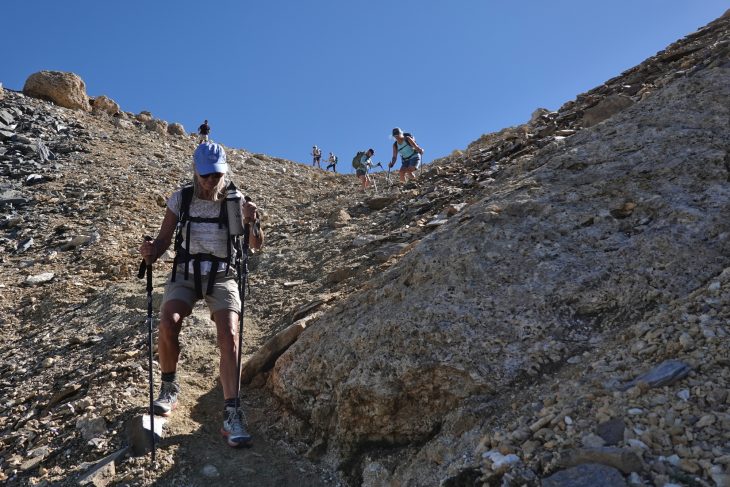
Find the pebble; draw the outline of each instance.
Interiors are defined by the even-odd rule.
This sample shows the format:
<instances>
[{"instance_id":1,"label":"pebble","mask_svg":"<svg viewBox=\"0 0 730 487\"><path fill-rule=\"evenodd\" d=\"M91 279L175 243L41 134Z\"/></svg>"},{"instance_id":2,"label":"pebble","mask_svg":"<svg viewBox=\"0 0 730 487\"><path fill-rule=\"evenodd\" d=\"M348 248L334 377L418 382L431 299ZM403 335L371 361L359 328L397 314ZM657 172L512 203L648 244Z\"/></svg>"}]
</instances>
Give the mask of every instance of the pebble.
<instances>
[{"instance_id":1,"label":"pebble","mask_svg":"<svg viewBox=\"0 0 730 487\"><path fill-rule=\"evenodd\" d=\"M204 477L209 478L218 478L220 477L220 473L219 471L214 465L210 464L207 464L202 468L201 472Z\"/></svg>"}]
</instances>

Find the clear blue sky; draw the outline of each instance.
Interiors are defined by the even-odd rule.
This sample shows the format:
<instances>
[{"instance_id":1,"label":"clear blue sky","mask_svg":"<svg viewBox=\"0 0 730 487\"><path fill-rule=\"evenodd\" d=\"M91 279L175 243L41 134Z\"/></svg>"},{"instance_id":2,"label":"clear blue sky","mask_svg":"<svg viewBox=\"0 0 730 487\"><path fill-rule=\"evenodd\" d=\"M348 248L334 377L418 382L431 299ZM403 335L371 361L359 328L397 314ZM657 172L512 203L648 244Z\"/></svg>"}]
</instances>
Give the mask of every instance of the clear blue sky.
<instances>
[{"instance_id":1,"label":"clear blue sky","mask_svg":"<svg viewBox=\"0 0 730 487\"><path fill-rule=\"evenodd\" d=\"M308 163L313 143L340 156L340 170L350 170L350 158L360 148L374 147L377 161L389 161L391 148L390 131L395 125L413 133L426 151L426 161L446 155L486 133L526 121L536 107L555 108L641 61L724 13L730 6L729 0L617 0L606 2L580 0L528 1L453 0L351 1L346 0L184 1L42 1L3 2L1 23L5 46L0 64L0 81L7 87L20 90L29 74L44 69L76 72L85 80L89 96L108 95L129 112L150 111L158 118L181 122L191 132L206 118L210 121L213 139L228 145Z\"/></svg>"}]
</instances>

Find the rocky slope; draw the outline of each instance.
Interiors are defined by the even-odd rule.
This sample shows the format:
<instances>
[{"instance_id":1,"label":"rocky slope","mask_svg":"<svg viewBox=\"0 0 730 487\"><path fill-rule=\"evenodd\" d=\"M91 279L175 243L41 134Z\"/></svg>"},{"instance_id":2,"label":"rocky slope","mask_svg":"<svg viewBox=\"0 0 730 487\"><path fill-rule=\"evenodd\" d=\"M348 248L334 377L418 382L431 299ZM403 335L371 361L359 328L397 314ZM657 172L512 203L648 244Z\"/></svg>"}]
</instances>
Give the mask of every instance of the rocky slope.
<instances>
[{"instance_id":1,"label":"rocky slope","mask_svg":"<svg viewBox=\"0 0 730 487\"><path fill-rule=\"evenodd\" d=\"M89 112L66 109L7 90L0 99L0 267L0 479L12 485L74 483L134 485L240 485L242 475L255 485L539 485L568 485L564 477L600 475L606 485L726 485L730 451L728 399L728 170L730 20L727 15L556 111L537 110L530 123L485 136L425 169L418 184L398 189L379 173L379 196L359 194L354 177L331 174L241 149L227 149L236 179L264 209L268 240L264 251L253 258L245 337L248 356L281 331L273 355L246 370L245 404L258 445L251 451L231 452L217 437L220 391L216 383L215 336L202 307L197 309L184 331L181 370L184 393L180 409L167 424L156 467L126 451L125 423L143 409L147 395L144 286L134 278L139 240L160 225L163 199L188 178L194 141L179 126L142 114L126 113L106 97L95 97ZM666 360L664 381L635 376ZM168 265L156 269L155 302L159 301ZM112 455L100 471L84 480L94 465ZM274 364L282 346L300 337Z\"/></svg>"}]
</instances>

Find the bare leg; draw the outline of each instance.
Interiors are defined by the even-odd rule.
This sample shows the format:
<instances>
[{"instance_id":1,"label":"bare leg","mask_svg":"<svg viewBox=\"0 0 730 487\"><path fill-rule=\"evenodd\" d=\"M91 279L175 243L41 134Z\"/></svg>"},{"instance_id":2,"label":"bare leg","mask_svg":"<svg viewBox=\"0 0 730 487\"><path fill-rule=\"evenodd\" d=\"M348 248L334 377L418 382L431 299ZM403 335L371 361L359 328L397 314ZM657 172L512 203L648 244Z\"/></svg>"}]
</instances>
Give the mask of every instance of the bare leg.
<instances>
[{"instance_id":1,"label":"bare leg","mask_svg":"<svg viewBox=\"0 0 730 487\"><path fill-rule=\"evenodd\" d=\"M160 368L163 373L175 372L180 354L179 334L182 326L182 320L191 313L191 309L185 302L177 300L172 300L166 302L162 307L160 315L159 330L159 341L158 348Z\"/></svg>"},{"instance_id":2,"label":"bare leg","mask_svg":"<svg viewBox=\"0 0 730 487\"><path fill-rule=\"evenodd\" d=\"M235 399L238 389L238 382L240 378L237 379L238 372L237 368L238 352L238 315L235 311L227 310L221 310L214 313L214 320L216 324L217 334L217 340L220 351L220 379L224 395L224 399Z\"/></svg>"}]
</instances>

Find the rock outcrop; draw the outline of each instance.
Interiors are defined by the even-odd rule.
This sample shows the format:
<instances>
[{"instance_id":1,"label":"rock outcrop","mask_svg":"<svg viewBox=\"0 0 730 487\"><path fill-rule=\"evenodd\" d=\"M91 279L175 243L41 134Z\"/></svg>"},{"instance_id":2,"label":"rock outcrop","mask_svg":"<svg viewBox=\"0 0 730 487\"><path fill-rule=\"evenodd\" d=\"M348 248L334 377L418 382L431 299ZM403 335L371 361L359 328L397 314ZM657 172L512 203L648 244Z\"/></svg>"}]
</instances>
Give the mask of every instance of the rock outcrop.
<instances>
[{"instance_id":1,"label":"rock outcrop","mask_svg":"<svg viewBox=\"0 0 730 487\"><path fill-rule=\"evenodd\" d=\"M105 113L108 115L113 116L121 113L120 106L113 100L106 96L102 95L97 97L93 100L92 111L94 114L101 113Z\"/></svg>"},{"instance_id":2,"label":"rock outcrop","mask_svg":"<svg viewBox=\"0 0 730 487\"><path fill-rule=\"evenodd\" d=\"M87 111L91 111L91 107L88 98L84 81L76 74L67 72L51 71L40 71L28 77L23 88L23 92L25 95L50 101L62 107Z\"/></svg>"},{"instance_id":3,"label":"rock outcrop","mask_svg":"<svg viewBox=\"0 0 730 487\"><path fill-rule=\"evenodd\" d=\"M171 135L180 136L186 136L187 134L183 125L179 123L173 123L168 125L167 129L167 133Z\"/></svg>"},{"instance_id":4,"label":"rock outcrop","mask_svg":"<svg viewBox=\"0 0 730 487\"><path fill-rule=\"evenodd\" d=\"M168 130L168 124L166 121L158 119L150 119L145 122L146 129L152 132L155 132L160 135L166 135Z\"/></svg>"}]
</instances>

